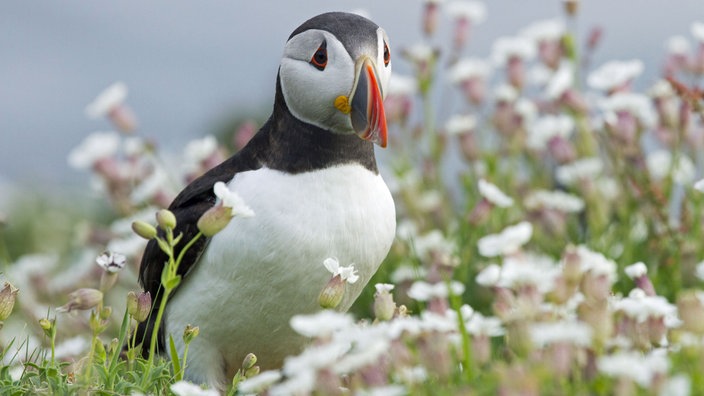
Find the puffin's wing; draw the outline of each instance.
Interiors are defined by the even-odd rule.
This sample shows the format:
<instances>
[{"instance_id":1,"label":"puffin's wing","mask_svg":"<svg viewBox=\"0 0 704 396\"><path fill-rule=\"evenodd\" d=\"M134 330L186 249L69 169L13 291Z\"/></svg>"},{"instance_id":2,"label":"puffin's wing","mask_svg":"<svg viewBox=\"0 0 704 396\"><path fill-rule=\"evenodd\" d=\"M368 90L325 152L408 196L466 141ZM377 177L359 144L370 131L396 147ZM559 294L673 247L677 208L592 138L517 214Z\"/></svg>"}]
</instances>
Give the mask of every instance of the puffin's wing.
<instances>
[{"instance_id":1,"label":"puffin's wing","mask_svg":"<svg viewBox=\"0 0 704 396\"><path fill-rule=\"evenodd\" d=\"M255 155L249 154L256 151L247 146L239 152L192 182L175 198L169 208L175 215L177 222L174 232L174 236L182 235L181 241L175 248L175 258L179 255L181 248L198 234L197 221L207 210L213 206L216 200L213 190L214 184L219 181L227 183L238 173L259 168L261 166ZM161 275L169 257L162 251L155 240L150 240L147 245L143 254L139 271L139 280L145 290L150 292L152 299L152 309L159 307L161 299ZM189 248L179 266L177 273L183 277L195 266L207 245L209 238L202 236ZM138 327L137 339L143 341L143 354L148 353L150 339L152 334L152 327L157 315L153 311L148 320ZM164 343L163 332L160 331L158 343L159 349L163 351ZM159 235L164 236L163 230L158 228Z\"/></svg>"}]
</instances>

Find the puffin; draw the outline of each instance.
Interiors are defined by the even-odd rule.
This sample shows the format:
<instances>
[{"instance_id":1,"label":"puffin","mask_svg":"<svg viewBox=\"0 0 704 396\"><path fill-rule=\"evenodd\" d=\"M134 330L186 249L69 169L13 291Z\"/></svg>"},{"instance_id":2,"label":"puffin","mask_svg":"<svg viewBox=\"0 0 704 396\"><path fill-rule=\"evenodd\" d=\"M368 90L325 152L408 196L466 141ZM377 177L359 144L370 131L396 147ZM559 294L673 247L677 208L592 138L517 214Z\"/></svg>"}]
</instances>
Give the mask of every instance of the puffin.
<instances>
[{"instance_id":1,"label":"puffin","mask_svg":"<svg viewBox=\"0 0 704 396\"><path fill-rule=\"evenodd\" d=\"M323 264L327 258L336 258L342 266L353 265L359 278L354 284L346 284L344 296L336 310L347 311L386 257L395 236L396 218L393 198L378 169L374 146L387 147L387 126L383 103L391 72L390 46L386 32L371 20L353 13L331 12L312 17L295 29L287 40L278 69L272 114L245 147L189 184L168 207L178 220L173 235L183 234L182 241L189 241L198 233L197 220L219 201L212 188L219 181L241 196L254 213L253 217L234 217L224 229L210 238L201 237L185 254L178 271L183 280L167 302L157 341L159 353L168 354L165 341L171 335L181 356L185 347L182 335L187 325L199 326L199 335L189 343L185 380L225 389L249 352L256 354L261 370L281 368L285 357L301 352L307 340L293 331L289 323L293 315L314 313L321 310L317 297L332 277ZM139 282L152 295L154 312L160 304L160 277L167 259L154 239L146 245L139 272ZM149 346L156 314L138 326L138 339Z\"/></svg>"}]
</instances>

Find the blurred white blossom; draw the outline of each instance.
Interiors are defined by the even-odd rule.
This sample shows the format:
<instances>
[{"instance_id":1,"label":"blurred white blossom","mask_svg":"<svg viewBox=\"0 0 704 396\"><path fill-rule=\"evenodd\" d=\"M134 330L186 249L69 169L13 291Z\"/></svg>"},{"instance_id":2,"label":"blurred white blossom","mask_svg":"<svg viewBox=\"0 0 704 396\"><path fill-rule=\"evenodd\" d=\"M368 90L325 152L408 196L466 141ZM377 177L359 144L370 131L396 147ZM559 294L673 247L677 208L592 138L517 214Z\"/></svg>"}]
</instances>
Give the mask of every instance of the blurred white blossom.
<instances>
[{"instance_id":1,"label":"blurred white blossom","mask_svg":"<svg viewBox=\"0 0 704 396\"><path fill-rule=\"evenodd\" d=\"M95 132L87 136L78 146L71 150L68 156L68 161L70 166L79 170L91 168L96 162L102 159L111 157L118 152L120 145L120 136L117 132L111 131L106 132Z\"/></svg>"},{"instance_id":2,"label":"blurred white blossom","mask_svg":"<svg viewBox=\"0 0 704 396\"><path fill-rule=\"evenodd\" d=\"M490 202L496 206L504 208L512 206L514 202L512 198L507 195L502 191L495 185L489 182L484 179L480 179L478 183L478 188L481 196L485 198Z\"/></svg>"},{"instance_id":3,"label":"blurred white blossom","mask_svg":"<svg viewBox=\"0 0 704 396\"><path fill-rule=\"evenodd\" d=\"M525 221L515 225L507 227L499 233L485 236L478 241L479 253L486 257L491 257L510 254L515 252L531 238L533 229L531 223Z\"/></svg>"},{"instance_id":4,"label":"blurred white blossom","mask_svg":"<svg viewBox=\"0 0 704 396\"><path fill-rule=\"evenodd\" d=\"M642 61L635 59L628 61L610 61L602 65L588 75L587 80L588 85L593 89L598 90L609 91L620 88L627 84L637 77L643 72L644 66Z\"/></svg>"}]
</instances>

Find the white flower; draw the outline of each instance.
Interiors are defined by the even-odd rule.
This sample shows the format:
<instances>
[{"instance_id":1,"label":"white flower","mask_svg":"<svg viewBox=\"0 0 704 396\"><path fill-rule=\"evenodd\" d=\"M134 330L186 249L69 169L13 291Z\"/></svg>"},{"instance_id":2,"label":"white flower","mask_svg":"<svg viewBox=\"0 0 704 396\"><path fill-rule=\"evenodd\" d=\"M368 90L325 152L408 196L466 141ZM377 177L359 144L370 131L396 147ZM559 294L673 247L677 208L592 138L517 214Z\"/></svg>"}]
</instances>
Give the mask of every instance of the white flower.
<instances>
[{"instance_id":1,"label":"white flower","mask_svg":"<svg viewBox=\"0 0 704 396\"><path fill-rule=\"evenodd\" d=\"M704 44L704 23L698 21L694 21L690 27L690 31L693 37L698 41L703 44Z\"/></svg>"},{"instance_id":2,"label":"white flower","mask_svg":"<svg viewBox=\"0 0 704 396\"><path fill-rule=\"evenodd\" d=\"M220 395L218 391L213 389L203 389L199 386L183 380L175 383L170 386L170 390L178 396L218 396Z\"/></svg>"},{"instance_id":3,"label":"white flower","mask_svg":"<svg viewBox=\"0 0 704 396\"><path fill-rule=\"evenodd\" d=\"M584 158L565 165L560 166L556 170L556 180L562 184L572 185L582 180L588 180L595 179L603 171L603 163L601 159L597 157L592 157L590 158Z\"/></svg>"},{"instance_id":4,"label":"white flower","mask_svg":"<svg viewBox=\"0 0 704 396\"><path fill-rule=\"evenodd\" d=\"M233 216L235 215L243 217L251 217L256 216L254 212L244 201L240 195L235 192L230 190L224 182L216 182L213 188L215 194L221 201L223 206L231 208Z\"/></svg>"},{"instance_id":5,"label":"white flower","mask_svg":"<svg viewBox=\"0 0 704 396\"><path fill-rule=\"evenodd\" d=\"M659 396L690 396L691 390L691 381L689 377L685 374L677 374L669 377L665 382L660 389L658 393Z\"/></svg>"},{"instance_id":6,"label":"white flower","mask_svg":"<svg viewBox=\"0 0 704 396\"><path fill-rule=\"evenodd\" d=\"M390 385L380 386L358 391L355 395L358 396L403 396L408 394L408 392L404 386L395 384Z\"/></svg>"},{"instance_id":7,"label":"white flower","mask_svg":"<svg viewBox=\"0 0 704 396\"><path fill-rule=\"evenodd\" d=\"M477 123L476 118L472 115L454 115L445 123L445 128L448 134L451 135L456 136L471 132L476 127Z\"/></svg>"},{"instance_id":8,"label":"white flower","mask_svg":"<svg viewBox=\"0 0 704 396\"><path fill-rule=\"evenodd\" d=\"M184 158L186 171L194 171L200 168L202 162L210 157L218 150L218 144L216 138L210 134L205 137L188 142L184 150Z\"/></svg>"},{"instance_id":9,"label":"white flower","mask_svg":"<svg viewBox=\"0 0 704 396\"><path fill-rule=\"evenodd\" d=\"M414 246L417 256L424 259L430 257L431 253L437 253L450 256L455 252L455 243L445 238L440 230L434 229L421 236L418 236L415 240Z\"/></svg>"},{"instance_id":10,"label":"white flower","mask_svg":"<svg viewBox=\"0 0 704 396\"><path fill-rule=\"evenodd\" d=\"M427 301L436 298L447 298L452 292L452 295L461 295L465 289L463 284L457 281L452 281L448 284L444 282L440 282L432 284L424 281L415 281L407 292L408 296L419 301Z\"/></svg>"},{"instance_id":11,"label":"white flower","mask_svg":"<svg viewBox=\"0 0 704 396\"><path fill-rule=\"evenodd\" d=\"M291 327L298 333L304 336L312 338L315 337L325 337L336 331L353 325L354 321L351 315L328 310L324 310L317 313L309 315L295 315L291 318L290 323Z\"/></svg>"},{"instance_id":12,"label":"white flower","mask_svg":"<svg viewBox=\"0 0 704 396\"><path fill-rule=\"evenodd\" d=\"M558 115L546 115L534 121L528 130L527 142L526 143L528 147L537 150L542 150L546 149L548 144L553 138L560 137L568 139L574 130L575 124L572 118L564 114Z\"/></svg>"},{"instance_id":13,"label":"white flower","mask_svg":"<svg viewBox=\"0 0 704 396\"><path fill-rule=\"evenodd\" d=\"M159 192L165 190L170 190L171 188L170 179L168 173L161 167L156 167L149 176L136 186L130 195L130 199L133 203L138 204L149 201L153 197Z\"/></svg>"},{"instance_id":14,"label":"white flower","mask_svg":"<svg viewBox=\"0 0 704 396\"><path fill-rule=\"evenodd\" d=\"M388 96L410 96L415 94L417 90L417 81L415 78L407 76L403 76L396 73L392 73L390 78L387 93Z\"/></svg>"},{"instance_id":15,"label":"white flower","mask_svg":"<svg viewBox=\"0 0 704 396\"><path fill-rule=\"evenodd\" d=\"M536 47L533 41L525 37L517 36L515 37L500 37L492 44L491 56L493 63L498 66L505 65L510 58L519 58L525 60L530 60L536 55Z\"/></svg>"},{"instance_id":16,"label":"white flower","mask_svg":"<svg viewBox=\"0 0 704 396\"><path fill-rule=\"evenodd\" d=\"M609 376L630 378L642 387L649 388L656 375L665 375L669 369L669 361L666 354L654 351L644 355L639 352L631 351L619 352L614 354L600 357L597 361L598 370Z\"/></svg>"},{"instance_id":17,"label":"white flower","mask_svg":"<svg viewBox=\"0 0 704 396\"><path fill-rule=\"evenodd\" d=\"M383 338L375 337L369 337L369 339L365 342L363 347L358 347L344 356L340 358L340 360L333 365L333 371L339 374L345 374L353 372L361 368L377 362L381 356L388 353L389 347L389 341Z\"/></svg>"},{"instance_id":18,"label":"white flower","mask_svg":"<svg viewBox=\"0 0 704 396\"><path fill-rule=\"evenodd\" d=\"M499 318L493 317L484 317L480 312L476 312L466 321L465 326L468 333L477 336L484 336L482 335L493 337L504 335L505 331Z\"/></svg>"},{"instance_id":19,"label":"white flower","mask_svg":"<svg viewBox=\"0 0 704 396\"><path fill-rule=\"evenodd\" d=\"M538 114L538 109L536 104L532 100L525 98L519 98L515 103L514 108L515 112L519 115L523 123L523 126L529 125L537 118Z\"/></svg>"},{"instance_id":20,"label":"white flower","mask_svg":"<svg viewBox=\"0 0 704 396\"><path fill-rule=\"evenodd\" d=\"M121 105L127 97L127 86L122 82L115 82L103 91L86 107L85 112L88 117L96 119L104 116L117 106Z\"/></svg>"},{"instance_id":21,"label":"white flower","mask_svg":"<svg viewBox=\"0 0 704 396\"><path fill-rule=\"evenodd\" d=\"M541 348L556 343L567 343L576 346L583 347L587 347L591 344L592 336L592 327L580 321L566 321L543 323L535 323L530 326L529 331L532 342Z\"/></svg>"},{"instance_id":22,"label":"white flower","mask_svg":"<svg viewBox=\"0 0 704 396\"><path fill-rule=\"evenodd\" d=\"M696 266L695 274L700 280L704 280L704 261L700 261Z\"/></svg>"},{"instance_id":23,"label":"white flower","mask_svg":"<svg viewBox=\"0 0 704 396\"><path fill-rule=\"evenodd\" d=\"M498 234L493 234L482 237L478 242L479 252L482 256L489 257L510 254L515 252L531 238L533 229L531 223L525 221L515 225L507 227Z\"/></svg>"},{"instance_id":24,"label":"white flower","mask_svg":"<svg viewBox=\"0 0 704 396\"><path fill-rule=\"evenodd\" d=\"M652 177L657 180L665 179L671 172L673 180L677 183L682 185L691 183L694 179L696 172L695 166L690 158L683 153L677 155L677 162L673 163L673 157L671 152L667 150L661 149L652 152L646 156L646 164L649 172Z\"/></svg>"},{"instance_id":25,"label":"white flower","mask_svg":"<svg viewBox=\"0 0 704 396\"><path fill-rule=\"evenodd\" d=\"M704 192L704 179L701 179L699 180L693 184L693 188L701 192Z\"/></svg>"},{"instance_id":26,"label":"white flower","mask_svg":"<svg viewBox=\"0 0 704 396\"><path fill-rule=\"evenodd\" d=\"M391 281L397 284L407 281L413 281L424 277L427 271L423 267L419 267L410 265L400 265L391 275Z\"/></svg>"},{"instance_id":27,"label":"white flower","mask_svg":"<svg viewBox=\"0 0 704 396\"><path fill-rule=\"evenodd\" d=\"M476 283L482 286L487 287L491 287L495 286L499 282L501 273L501 267L496 264L490 264L478 273L475 279Z\"/></svg>"},{"instance_id":28,"label":"white flower","mask_svg":"<svg viewBox=\"0 0 704 396\"><path fill-rule=\"evenodd\" d=\"M607 258L603 254L591 250L585 246L581 245L576 249L581 265L581 271L586 272L591 271L595 276L604 275L608 278L610 282L614 282L616 280L617 276L616 270L617 266L615 262Z\"/></svg>"},{"instance_id":29,"label":"white flower","mask_svg":"<svg viewBox=\"0 0 704 396\"><path fill-rule=\"evenodd\" d=\"M528 38L536 42L551 41L559 41L565 33L566 28L562 19L548 19L546 20L538 21L533 23L521 30L519 34Z\"/></svg>"},{"instance_id":30,"label":"white flower","mask_svg":"<svg viewBox=\"0 0 704 396\"><path fill-rule=\"evenodd\" d=\"M404 50L404 55L411 61L415 63L419 63L428 62L435 56L435 50L430 46L426 44L422 43L418 43L409 47Z\"/></svg>"},{"instance_id":31,"label":"white flower","mask_svg":"<svg viewBox=\"0 0 704 396\"><path fill-rule=\"evenodd\" d=\"M464 1L455 1L451 2L446 5L446 10L449 16L458 19L464 19L469 21L475 25L481 24L486 18L487 11L484 3L479 1L462 0Z\"/></svg>"},{"instance_id":32,"label":"white flower","mask_svg":"<svg viewBox=\"0 0 704 396\"><path fill-rule=\"evenodd\" d=\"M96 263L106 271L113 273L118 272L124 268L126 261L126 257L122 254L106 251L96 258Z\"/></svg>"},{"instance_id":33,"label":"white flower","mask_svg":"<svg viewBox=\"0 0 704 396\"><path fill-rule=\"evenodd\" d=\"M644 127L649 128L654 126L657 121L657 114L653 106L651 99L647 96L639 93L623 92L618 92L600 101L598 105L605 114L605 121L612 124L616 124L616 113L625 112L629 113L636 117Z\"/></svg>"},{"instance_id":34,"label":"white flower","mask_svg":"<svg viewBox=\"0 0 704 396\"><path fill-rule=\"evenodd\" d=\"M335 258L326 258L323 262L323 264L327 270L331 273L333 277L339 275L342 280L347 282L351 284L355 283L360 277L355 273L354 265L346 266L340 266L339 261Z\"/></svg>"},{"instance_id":35,"label":"white flower","mask_svg":"<svg viewBox=\"0 0 704 396\"><path fill-rule=\"evenodd\" d=\"M663 79L659 79L654 83L648 91L648 96L655 98L661 98L672 97L675 93L671 85L668 81Z\"/></svg>"},{"instance_id":36,"label":"white flower","mask_svg":"<svg viewBox=\"0 0 704 396\"><path fill-rule=\"evenodd\" d=\"M268 395L273 396L307 395L311 393L315 385L316 379L316 375L314 371L310 369L306 369L295 373L284 381L272 387L268 390Z\"/></svg>"},{"instance_id":37,"label":"white flower","mask_svg":"<svg viewBox=\"0 0 704 396\"><path fill-rule=\"evenodd\" d=\"M460 60L450 68L448 75L449 81L454 84L458 84L464 81L466 81L472 78L487 78L491 73L491 65L485 60L478 58L465 58Z\"/></svg>"},{"instance_id":38,"label":"white flower","mask_svg":"<svg viewBox=\"0 0 704 396\"><path fill-rule=\"evenodd\" d=\"M253 377L246 379L238 384L237 391L245 394L252 393L256 393L260 392L281 379L282 375L279 371L275 370L268 370L261 373Z\"/></svg>"},{"instance_id":39,"label":"white flower","mask_svg":"<svg viewBox=\"0 0 704 396\"><path fill-rule=\"evenodd\" d=\"M631 291L628 297L613 301L613 310L619 311L641 323L645 321L650 317L655 318L663 318L675 316L677 309L674 305L669 303L663 296L647 296L644 291L636 288Z\"/></svg>"},{"instance_id":40,"label":"white flower","mask_svg":"<svg viewBox=\"0 0 704 396\"><path fill-rule=\"evenodd\" d=\"M643 72L644 66L642 61L635 59L628 61L611 61L604 64L589 74L587 82L592 89L608 91L622 86L637 77Z\"/></svg>"},{"instance_id":41,"label":"white flower","mask_svg":"<svg viewBox=\"0 0 704 396\"><path fill-rule=\"evenodd\" d=\"M478 187L480 194L490 202L496 206L505 208L513 205L513 199L505 194L495 185L481 178L478 183Z\"/></svg>"},{"instance_id":42,"label":"white flower","mask_svg":"<svg viewBox=\"0 0 704 396\"><path fill-rule=\"evenodd\" d=\"M574 85L574 72L572 64L567 62L563 62L558 69L550 78L545 89L546 96L552 100L558 99L569 89Z\"/></svg>"},{"instance_id":43,"label":"white flower","mask_svg":"<svg viewBox=\"0 0 704 396\"><path fill-rule=\"evenodd\" d=\"M671 37L667 40L665 45L666 49L670 54L675 55L679 55L686 56L690 52L691 48L689 41L684 36L676 35Z\"/></svg>"},{"instance_id":44,"label":"white flower","mask_svg":"<svg viewBox=\"0 0 704 396\"><path fill-rule=\"evenodd\" d=\"M543 190L532 191L525 199L524 203L527 209L536 209L541 208L550 209L566 213L576 213L581 211L585 208L585 203L583 199L577 196L558 190L553 191Z\"/></svg>"},{"instance_id":45,"label":"white flower","mask_svg":"<svg viewBox=\"0 0 704 396\"><path fill-rule=\"evenodd\" d=\"M290 375L307 370L314 370L329 366L338 360L338 359L351 349L352 343L347 341L343 342L335 341L318 345L313 345L308 347L298 355L285 357L283 371L286 375Z\"/></svg>"},{"instance_id":46,"label":"white flower","mask_svg":"<svg viewBox=\"0 0 704 396\"><path fill-rule=\"evenodd\" d=\"M513 289L518 289L525 285L533 285L540 293L546 293L552 290L555 285L555 278L560 274L560 269L553 260L546 256L532 255L526 255L519 257L506 257L502 266L499 280L496 286Z\"/></svg>"},{"instance_id":47,"label":"white flower","mask_svg":"<svg viewBox=\"0 0 704 396\"><path fill-rule=\"evenodd\" d=\"M384 283L376 283L375 286L376 293L388 293L392 291L396 285Z\"/></svg>"},{"instance_id":48,"label":"white flower","mask_svg":"<svg viewBox=\"0 0 704 396\"><path fill-rule=\"evenodd\" d=\"M420 365L412 367L403 366L394 374L396 375L395 380L400 382L409 383L407 384L421 383L426 381L428 377L428 373L424 366Z\"/></svg>"},{"instance_id":49,"label":"white flower","mask_svg":"<svg viewBox=\"0 0 704 396\"><path fill-rule=\"evenodd\" d=\"M95 132L89 135L76 147L71 150L68 156L68 162L70 166L76 169L87 169L91 167L99 160L113 156L118 151L120 144L120 136L117 132L111 131L109 132Z\"/></svg>"},{"instance_id":50,"label":"white flower","mask_svg":"<svg viewBox=\"0 0 704 396\"><path fill-rule=\"evenodd\" d=\"M634 279L639 278L647 274L647 266L642 262L638 262L624 268L625 273L630 279Z\"/></svg>"},{"instance_id":51,"label":"white flower","mask_svg":"<svg viewBox=\"0 0 704 396\"><path fill-rule=\"evenodd\" d=\"M494 89L493 93L496 101L499 102L506 102L511 103L517 100L519 95L517 90L512 86L507 84L500 84Z\"/></svg>"}]
</instances>

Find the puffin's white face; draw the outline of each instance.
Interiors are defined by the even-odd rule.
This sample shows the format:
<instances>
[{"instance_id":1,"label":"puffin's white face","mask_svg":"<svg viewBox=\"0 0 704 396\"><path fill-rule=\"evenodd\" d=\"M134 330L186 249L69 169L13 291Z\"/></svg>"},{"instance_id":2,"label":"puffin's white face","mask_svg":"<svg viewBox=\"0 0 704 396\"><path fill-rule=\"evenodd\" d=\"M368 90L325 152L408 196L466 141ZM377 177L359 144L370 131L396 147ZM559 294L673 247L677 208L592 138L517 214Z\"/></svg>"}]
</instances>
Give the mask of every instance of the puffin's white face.
<instances>
[{"instance_id":1,"label":"puffin's white face","mask_svg":"<svg viewBox=\"0 0 704 396\"><path fill-rule=\"evenodd\" d=\"M386 121L382 102L387 89L391 71L390 53L386 34L383 29L377 28L376 43L354 43L356 55L352 56L336 36L325 30L311 29L303 31L290 39L286 44L279 71L282 92L288 108L295 117L305 122L339 134L350 134L355 133L384 147L386 146Z\"/></svg>"}]
</instances>

